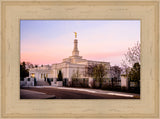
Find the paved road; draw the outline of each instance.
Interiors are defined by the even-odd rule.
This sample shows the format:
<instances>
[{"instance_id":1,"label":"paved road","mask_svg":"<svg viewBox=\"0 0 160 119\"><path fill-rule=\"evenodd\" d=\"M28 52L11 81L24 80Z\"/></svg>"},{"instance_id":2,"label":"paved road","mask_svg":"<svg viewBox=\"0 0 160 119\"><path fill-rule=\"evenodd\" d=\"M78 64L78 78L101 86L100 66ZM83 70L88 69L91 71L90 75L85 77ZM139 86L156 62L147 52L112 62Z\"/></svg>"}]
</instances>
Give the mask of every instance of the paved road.
<instances>
[{"instance_id":1,"label":"paved road","mask_svg":"<svg viewBox=\"0 0 160 119\"><path fill-rule=\"evenodd\" d=\"M23 99L47 99L52 98L52 99L56 98L55 95L49 95L45 93L35 91L31 90L29 90L21 89L20 92L20 98Z\"/></svg>"},{"instance_id":2,"label":"paved road","mask_svg":"<svg viewBox=\"0 0 160 119\"><path fill-rule=\"evenodd\" d=\"M55 95L56 97L56 99L136 99L138 98L139 100L139 95L137 94L124 93L112 91L108 91L93 89L74 88L58 87L32 87L28 88L24 88L23 90L35 91L45 93L47 95ZM23 95L21 93L21 99L24 99Z\"/></svg>"}]
</instances>

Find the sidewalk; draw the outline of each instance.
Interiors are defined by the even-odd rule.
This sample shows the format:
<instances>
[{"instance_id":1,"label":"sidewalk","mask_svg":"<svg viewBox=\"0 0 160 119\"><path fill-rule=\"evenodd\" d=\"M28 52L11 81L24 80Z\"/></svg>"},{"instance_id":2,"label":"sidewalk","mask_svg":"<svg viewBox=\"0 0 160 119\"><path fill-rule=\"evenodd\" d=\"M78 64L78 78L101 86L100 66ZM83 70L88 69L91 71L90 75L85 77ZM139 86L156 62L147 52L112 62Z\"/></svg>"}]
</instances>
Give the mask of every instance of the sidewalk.
<instances>
[{"instance_id":1,"label":"sidewalk","mask_svg":"<svg viewBox=\"0 0 160 119\"><path fill-rule=\"evenodd\" d=\"M51 87L54 88L63 89L68 90L72 90L83 91L91 93L103 94L112 95L118 96L129 97L138 97L136 98L140 97L140 94L131 93L123 92L111 91L98 89L94 89L80 88L74 88L70 87L72 88L68 87Z\"/></svg>"},{"instance_id":2,"label":"sidewalk","mask_svg":"<svg viewBox=\"0 0 160 119\"><path fill-rule=\"evenodd\" d=\"M52 99L57 97L54 95L49 95L45 93L34 91L27 90L23 89L20 89L20 98L23 99L47 99L52 98Z\"/></svg>"}]
</instances>

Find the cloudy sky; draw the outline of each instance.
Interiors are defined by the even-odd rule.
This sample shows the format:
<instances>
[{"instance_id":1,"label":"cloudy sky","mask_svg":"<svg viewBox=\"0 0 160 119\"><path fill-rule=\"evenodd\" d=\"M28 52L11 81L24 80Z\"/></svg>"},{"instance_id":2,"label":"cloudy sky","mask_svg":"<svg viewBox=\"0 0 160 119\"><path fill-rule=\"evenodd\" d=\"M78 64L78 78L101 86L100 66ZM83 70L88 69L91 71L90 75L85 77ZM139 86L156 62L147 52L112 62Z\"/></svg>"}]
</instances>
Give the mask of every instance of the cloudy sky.
<instances>
[{"instance_id":1,"label":"cloudy sky","mask_svg":"<svg viewBox=\"0 0 160 119\"><path fill-rule=\"evenodd\" d=\"M25 61L30 62L34 64L49 64L58 63L62 62L62 59L71 56L72 54L74 38L74 33L72 32L77 32L78 40L78 48L80 52L80 57L81 55L85 59L100 61L106 61L111 63L111 65L119 65L120 67L121 62L124 57L124 53L126 53L128 48L134 46L137 41L140 41L140 20L21 20L20 24L21 56L21 61Z\"/></svg>"}]
</instances>

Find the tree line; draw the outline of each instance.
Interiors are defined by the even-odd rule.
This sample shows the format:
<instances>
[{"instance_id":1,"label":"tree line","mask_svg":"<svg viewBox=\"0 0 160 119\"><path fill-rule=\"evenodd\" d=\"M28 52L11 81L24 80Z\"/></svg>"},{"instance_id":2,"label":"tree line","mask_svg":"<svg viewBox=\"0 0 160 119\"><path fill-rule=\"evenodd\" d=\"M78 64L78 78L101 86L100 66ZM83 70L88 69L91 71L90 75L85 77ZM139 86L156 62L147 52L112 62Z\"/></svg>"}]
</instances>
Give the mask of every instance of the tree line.
<instances>
[{"instance_id":1,"label":"tree line","mask_svg":"<svg viewBox=\"0 0 160 119\"><path fill-rule=\"evenodd\" d=\"M119 79L121 75L121 74L125 75L129 83L131 82L129 81L135 82L137 85L139 89L140 87L140 43L138 42L132 47L127 49L129 50L124 54L125 58L122 61L121 67L117 66L111 66L110 69L107 69L105 64L95 64L89 65L85 68L87 69L86 72L87 75L94 78L98 83L99 81L99 88L102 88L102 84L104 80L108 73L106 72L110 71L109 74L110 74L112 86L114 81Z\"/></svg>"}]
</instances>

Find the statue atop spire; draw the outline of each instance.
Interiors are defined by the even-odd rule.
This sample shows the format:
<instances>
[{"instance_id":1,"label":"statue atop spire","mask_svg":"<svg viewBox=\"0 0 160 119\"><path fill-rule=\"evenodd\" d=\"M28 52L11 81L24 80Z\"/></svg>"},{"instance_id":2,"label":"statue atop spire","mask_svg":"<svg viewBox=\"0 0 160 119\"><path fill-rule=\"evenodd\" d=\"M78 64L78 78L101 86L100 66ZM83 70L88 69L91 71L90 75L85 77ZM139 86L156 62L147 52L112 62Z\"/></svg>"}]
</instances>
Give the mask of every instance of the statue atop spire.
<instances>
[{"instance_id":1,"label":"statue atop spire","mask_svg":"<svg viewBox=\"0 0 160 119\"><path fill-rule=\"evenodd\" d=\"M73 32L75 33L75 38L77 38L77 32Z\"/></svg>"}]
</instances>

